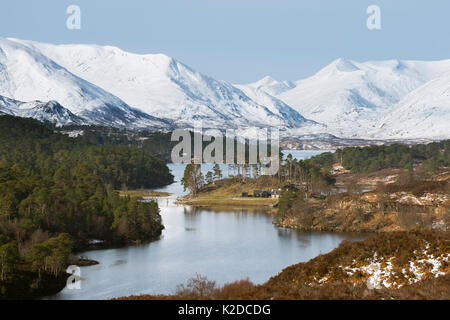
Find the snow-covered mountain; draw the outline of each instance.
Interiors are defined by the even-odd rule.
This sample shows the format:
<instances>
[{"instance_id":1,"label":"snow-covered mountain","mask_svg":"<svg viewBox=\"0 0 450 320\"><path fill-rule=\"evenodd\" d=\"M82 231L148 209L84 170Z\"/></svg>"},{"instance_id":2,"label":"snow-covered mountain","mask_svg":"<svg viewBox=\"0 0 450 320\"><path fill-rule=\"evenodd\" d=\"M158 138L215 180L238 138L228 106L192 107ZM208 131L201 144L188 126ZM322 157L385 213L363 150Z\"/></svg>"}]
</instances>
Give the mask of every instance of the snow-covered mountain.
<instances>
[{"instance_id":1,"label":"snow-covered mountain","mask_svg":"<svg viewBox=\"0 0 450 320\"><path fill-rule=\"evenodd\" d=\"M43 122L48 121L55 124L56 126L79 125L89 123L85 119L78 117L55 101L44 102L38 101L26 102L22 102L4 97L0 95L0 111L2 114L6 114L26 118L32 118Z\"/></svg>"},{"instance_id":2,"label":"snow-covered mountain","mask_svg":"<svg viewBox=\"0 0 450 320\"><path fill-rule=\"evenodd\" d=\"M337 59L311 77L293 82L276 80L268 76L254 83L239 85L217 80L196 71L181 62L162 54L140 55L126 52L116 47L89 45L55 45L15 39L0 39L0 97L0 114L5 113L51 121L59 125L74 123L93 124L132 128L158 128L191 127L195 120L202 120L205 127L224 128L235 128L245 133L255 127L280 127L284 136L299 137L306 135L321 136L329 134L342 138L363 138L370 139L449 138L450 98L448 94L450 85L450 60L436 61L374 61L362 63L343 59Z\"/></svg>"},{"instance_id":3,"label":"snow-covered mountain","mask_svg":"<svg viewBox=\"0 0 450 320\"><path fill-rule=\"evenodd\" d=\"M245 85L239 87L245 87L250 88L255 90L264 91L273 96L277 96L284 92L289 90L295 88L295 83L288 81L280 81L276 80L269 76L265 76L265 77L256 82Z\"/></svg>"},{"instance_id":4,"label":"snow-covered mountain","mask_svg":"<svg viewBox=\"0 0 450 320\"><path fill-rule=\"evenodd\" d=\"M405 96L426 83L443 75L450 70L450 60L429 62L415 61L402 61L396 60L361 63L342 59L337 59L312 77L292 83L278 82L267 77L254 84L250 84L243 87L253 88L256 86L261 90L271 93L306 117L326 125L328 132L343 137L375 137L379 132L380 121L388 114L399 108L398 104ZM410 117L418 117L409 112ZM409 135L405 134L405 138Z\"/></svg>"},{"instance_id":5,"label":"snow-covered mountain","mask_svg":"<svg viewBox=\"0 0 450 320\"><path fill-rule=\"evenodd\" d=\"M379 127L378 135L382 137L393 138L420 138L424 137L436 139L444 139L450 137L450 73L430 81L407 95L395 106L391 112L381 119Z\"/></svg>"},{"instance_id":6,"label":"snow-covered mountain","mask_svg":"<svg viewBox=\"0 0 450 320\"><path fill-rule=\"evenodd\" d=\"M266 106L270 111L279 116L287 120L287 121L291 127L297 127L301 124L313 125L318 125L316 122L306 119L300 114L288 105L279 99L275 97L263 90L258 87L236 85L234 86L239 89L247 95L247 96L261 105Z\"/></svg>"},{"instance_id":7,"label":"snow-covered mountain","mask_svg":"<svg viewBox=\"0 0 450 320\"><path fill-rule=\"evenodd\" d=\"M18 41L0 38L0 95L19 101L56 101L76 115L84 119L90 124L111 125L123 127L132 126L137 128L153 126L162 127L167 127L168 122L149 115L130 106L112 94L75 75L36 49Z\"/></svg>"},{"instance_id":8,"label":"snow-covered mountain","mask_svg":"<svg viewBox=\"0 0 450 320\"><path fill-rule=\"evenodd\" d=\"M126 52L118 48L109 46L75 45L55 45L26 41L19 41L23 44L39 50L56 62L78 76L112 93L127 103L147 113L158 117L170 119L179 126L192 125L195 120L202 120L204 126L221 128L228 127L257 126L299 127L307 124L304 118L289 106L281 102L265 104L259 103L234 86L224 81L219 81L198 72L178 61L163 54L155 54L141 55Z\"/></svg>"}]
</instances>

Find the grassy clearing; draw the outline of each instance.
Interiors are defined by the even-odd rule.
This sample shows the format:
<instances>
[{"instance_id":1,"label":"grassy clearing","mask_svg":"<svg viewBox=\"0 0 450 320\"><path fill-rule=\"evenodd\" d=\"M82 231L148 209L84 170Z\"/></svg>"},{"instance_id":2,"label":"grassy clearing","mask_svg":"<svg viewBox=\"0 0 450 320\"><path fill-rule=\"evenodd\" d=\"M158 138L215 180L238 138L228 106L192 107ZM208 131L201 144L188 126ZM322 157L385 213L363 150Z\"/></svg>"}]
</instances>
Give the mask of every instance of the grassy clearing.
<instances>
[{"instance_id":1,"label":"grassy clearing","mask_svg":"<svg viewBox=\"0 0 450 320\"><path fill-rule=\"evenodd\" d=\"M242 181L232 178L224 179L204 187L196 197L189 196L179 199L177 203L188 205L208 207L265 207L272 206L278 202L278 199L266 198L242 197L242 193L245 192L252 196L254 190L263 189L272 189L279 188L280 183L277 179L269 177L262 177L257 179L249 179Z\"/></svg>"},{"instance_id":2,"label":"grassy clearing","mask_svg":"<svg viewBox=\"0 0 450 320\"><path fill-rule=\"evenodd\" d=\"M190 205L202 207L214 207L218 206L225 207L245 207L250 206L255 207L263 207L272 206L278 202L278 199L264 198L252 198L232 197L228 197L200 196L201 197L179 199L177 202L179 204Z\"/></svg>"}]
</instances>

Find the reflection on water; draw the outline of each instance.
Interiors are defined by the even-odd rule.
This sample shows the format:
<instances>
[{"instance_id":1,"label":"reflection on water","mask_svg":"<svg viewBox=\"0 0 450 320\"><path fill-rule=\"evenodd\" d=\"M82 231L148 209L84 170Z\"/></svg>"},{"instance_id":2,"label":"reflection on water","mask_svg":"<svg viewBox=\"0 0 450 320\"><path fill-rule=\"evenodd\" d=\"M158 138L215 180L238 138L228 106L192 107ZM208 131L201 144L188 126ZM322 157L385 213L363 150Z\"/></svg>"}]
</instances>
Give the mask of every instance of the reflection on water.
<instances>
[{"instance_id":1,"label":"reflection on water","mask_svg":"<svg viewBox=\"0 0 450 320\"><path fill-rule=\"evenodd\" d=\"M88 258L96 260L101 264L82 268L82 281L80 290L65 290L48 299L105 299L136 294L173 294L177 285L185 282L198 273L221 284L247 278L256 283L263 283L289 265L310 260L318 255L333 250L343 239L356 240L363 239L363 235L332 233L303 232L282 228L278 228L273 225L271 216L261 209L245 209L229 210L213 209L176 205L174 197L158 199L165 228L160 239L148 244L123 248L89 251L80 254ZM177 182L163 190L179 195L183 188ZM179 182L184 169L177 165L171 165L176 178Z\"/></svg>"},{"instance_id":2,"label":"reflection on water","mask_svg":"<svg viewBox=\"0 0 450 320\"><path fill-rule=\"evenodd\" d=\"M287 241L291 241L289 240L294 236L295 236L298 242L298 246L301 248L306 248L311 245L311 241L310 237L309 237L311 233L305 232L299 232L292 229L284 228L278 228L278 236L283 239L287 239Z\"/></svg>"},{"instance_id":3,"label":"reflection on water","mask_svg":"<svg viewBox=\"0 0 450 320\"><path fill-rule=\"evenodd\" d=\"M124 264L128 263L127 262L126 260L119 260L115 261L115 262L110 265L112 266L116 266Z\"/></svg>"}]
</instances>

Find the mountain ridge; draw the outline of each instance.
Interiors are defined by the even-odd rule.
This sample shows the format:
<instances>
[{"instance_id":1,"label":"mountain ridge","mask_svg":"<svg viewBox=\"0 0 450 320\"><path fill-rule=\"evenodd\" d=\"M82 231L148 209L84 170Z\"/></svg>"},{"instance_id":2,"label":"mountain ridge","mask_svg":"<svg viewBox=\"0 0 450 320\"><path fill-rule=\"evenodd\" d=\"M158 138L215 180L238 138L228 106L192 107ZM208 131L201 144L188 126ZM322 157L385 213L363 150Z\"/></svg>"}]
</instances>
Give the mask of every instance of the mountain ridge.
<instances>
[{"instance_id":1,"label":"mountain ridge","mask_svg":"<svg viewBox=\"0 0 450 320\"><path fill-rule=\"evenodd\" d=\"M152 128L161 129L190 127L200 119L205 127L242 129L254 127L279 127L284 136L295 136L328 134L349 139L435 139L448 138L450 133L446 126L450 112L450 98L445 93L450 84L450 60L430 61L394 60L360 62L341 58L335 60L310 77L295 81L278 81L269 76L248 84L233 84L204 75L181 62L164 54L139 54L127 52L117 47L92 45L56 45L12 38L0 38L0 95L20 102L25 101L57 101L61 108L54 109L56 124L76 118L84 124L94 124L139 129ZM36 110L32 117L50 118L52 108L46 107L42 111ZM67 109L71 114L64 112L62 108Z\"/></svg>"},{"instance_id":2,"label":"mountain ridge","mask_svg":"<svg viewBox=\"0 0 450 320\"><path fill-rule=\"evenodd\" d=\"M44 44L31 41L20 41L26 44L37 48L45 54L78 76L91 82L119 97L130 105L134 106L146 113L162 118L168 118L179 126L192 125L194 121L201 120L209 127L267 126L294 127L301 127L303 117L294 110L288 106L274 104L269 107L254 101L238 88L225 81L217 80L205 75L174 59L163 54L150 54L142 55L126 52L117 47L107 46L73 45L60 45ZM277 108L282 106L283 110Z\"/></svg>"},{"instance_id":3,"label":"mountain ridge","mask_svg":"<svg viewBox=\"0 0 450 320\"><path fill-rule=\"evenodd\" d=\"M412 93L431 81L445 76L446 72L450 72L450 60L429 61L396 60L359 62L339 58L328 65L312 76L298 81L292 82L293 86L279 91L274 96L289 105L306 117L312 120L326 125L329 133L348 138L399 138L397 134L388 134L379 130L385 120L384 114L391 114L402 105L402 100ZM263 83L258 89L273 93L272 87L283 86L281 81L271 80L269 85L263 85L267 78L262 78L257 84ZM443 127L440 134L432 136L449 136L450 132L445 132ZM426 130L422 129L422 138L427 138ZM254 87L255 83L242 86L246 87ZM418 138L417 134L410 137ZM409 138L406 133L403 138Z\"/></svg>"},{"instance_id":4,"label":"mountain ridge","mask_svg":"<svg viewBox=\"0 0 450 320\"><path fill-rule=\"evenodd\" d=\"M35 49L18 42L0 38L0 95L19 101L56 101L77 116L85 119L88 124L111 125L126 127L132 125L137 127L156 126L163 127L168 125L167 121L153 117L131 107L114 95L71 73L65 68Z\"/></svg>"}]
</instances>

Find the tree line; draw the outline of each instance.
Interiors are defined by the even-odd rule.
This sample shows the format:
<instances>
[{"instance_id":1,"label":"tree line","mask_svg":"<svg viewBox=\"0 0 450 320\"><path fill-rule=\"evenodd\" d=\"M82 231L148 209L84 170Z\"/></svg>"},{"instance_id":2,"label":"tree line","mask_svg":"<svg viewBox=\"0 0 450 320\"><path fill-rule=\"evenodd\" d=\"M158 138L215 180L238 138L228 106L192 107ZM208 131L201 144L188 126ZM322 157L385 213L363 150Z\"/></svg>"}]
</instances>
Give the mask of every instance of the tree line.
<instances>
[{"instance_id":1,"label":"tree line","mask_svg":"<svg viewBox=\"0 0 450 320\"><path fill-rule=\"evenodd\" d=\"M279 158L280 167L274 177L278 179L281 184L288 185L293 185L297 188L307 191L321 193L330 191L336 180L331 175L328 170L318 165L316 162L308 160L298 160L293 158L291 154L284 157L280 151ZM184 175L181 182L185 189L190 191L191 194L195 196L205 185L212 184L223 178L223 174L219 164L215 164L212 170L203 175L201 168L202 164L196 164L193 161L185 167ZM261 177L262 167L262 163L252 164L244 163L246 164L227 164L228 177L236 179L237 181L244 182L248 179L257 179Z\"/></svg>"},{"instance_id":2,"label":"tree line","mask_svg":"<svg viewBox=\"0 0 450 320\"><path fill-rule=\"evenodd\" d=\"M81 164L87 165L93 171L107 184L116 189L123 188L154 188L173 183L173 177L164 161L148 154L140 149L124 146L98 146L92 143L83 136L72 138L62 134L56 133L50 128L34 120L17 118L9 116L0 116L0 163L4 166L21 163L29 169L42 174L54 174L58 168L69 169Z\"/></svg>"}]
</instances>

